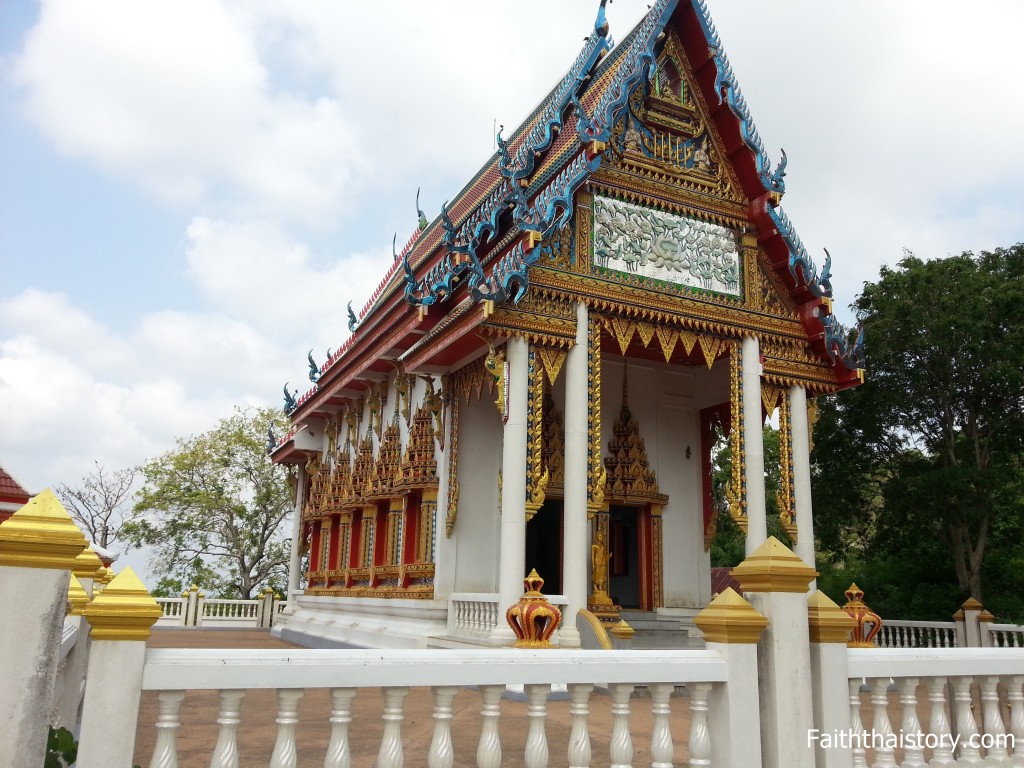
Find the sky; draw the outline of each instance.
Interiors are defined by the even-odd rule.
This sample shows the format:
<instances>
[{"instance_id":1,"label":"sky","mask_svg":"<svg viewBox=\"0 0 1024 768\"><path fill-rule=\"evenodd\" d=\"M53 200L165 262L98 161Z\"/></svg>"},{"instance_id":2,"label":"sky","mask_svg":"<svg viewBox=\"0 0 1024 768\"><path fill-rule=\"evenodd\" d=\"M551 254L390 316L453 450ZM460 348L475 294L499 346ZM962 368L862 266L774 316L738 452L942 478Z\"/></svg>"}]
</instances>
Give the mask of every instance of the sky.
<instances>
[{"instance_id":1,"label":"sky","mask_svg":"<svg viewBox=\"0 0 1024 768\"><path fill-rule=\"evenodd\" d=\"M86 476L96 459L112 469L137 464L172 448L176 439L207 431L236 406L280 405L282 384L306 391L307 350L320 362L348 336L345 306L361 307L390 264L392 235L405 243L416 225L415 194L431 219L491 155L495 124L517 125L568 68L593 25L598 0L445 0L360 3L319 0L4 0L0 5L0 463L33 493ZM1016 0L861 0L774 0L770 2L707 1L768 154L788 153L786 210L815 260L831 251L837 311L845 321L858 290L909 250L926 259L1024 241L1024 100L1017 95L1024 78L1024 4ZM607 8L612 34L620 40L647 9L645 0L617 0Z\"/></svg>"}]
</instances>

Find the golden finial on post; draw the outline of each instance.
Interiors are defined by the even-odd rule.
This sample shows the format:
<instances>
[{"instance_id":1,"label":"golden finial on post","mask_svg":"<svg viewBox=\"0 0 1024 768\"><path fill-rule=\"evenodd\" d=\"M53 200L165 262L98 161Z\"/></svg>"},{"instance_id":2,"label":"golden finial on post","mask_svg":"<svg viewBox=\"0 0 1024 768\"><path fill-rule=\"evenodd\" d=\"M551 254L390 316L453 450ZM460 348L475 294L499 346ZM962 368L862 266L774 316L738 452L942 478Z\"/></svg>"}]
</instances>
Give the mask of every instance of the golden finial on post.
<instances>
[{"instance_id":1,"label":"golden finial on post","mask_svg":"<svg viewBox=\"0 0 1024 768\"><path fill-rule=\"evenodd\" d=\"M551 648L550 639L562 621L561 611L549 602L541 592L544 581L533 568L524 581L526 591L518 603L507 610L506 619L517 638L514 647L523 648Z\"/></svg>"},{"instance_id":2,"label":"golden finial on post","mask_svg":"<svg viewBox=\"0 0 1024 768\"><path fill-rule=\"evenodd\" d=\"M0 530L0 566L71 570L76 557L87 545L87 541L52 491L47 489L31 499L4 522Z\"/></svg>"},{"instance_id":3,"label":"golden finial on post","mask_svg":"<svg viewBox=\"0 0 1024 768\"><path fill-rule=\"evenodd\" d=\"M84 616L91 626L91 638L98 640L148 640L152 625L162 616L162 609L130 567L125 567L84 610Z\"/></svg>"},{"instance_id":4,"label":"golden finial on post","mask_svg":"<svg viewBox=\"0 0 1024 768\"><path fill-rule=\"evenodd\" d=\"M880 630L883 622L880 616L869 608L863 600L864 593L854 582L845 592L848 601L841 609L856 621L852 631L852 636L847 646L865 648L876 647L873 641Z\"/></svg>"}]
</instances>

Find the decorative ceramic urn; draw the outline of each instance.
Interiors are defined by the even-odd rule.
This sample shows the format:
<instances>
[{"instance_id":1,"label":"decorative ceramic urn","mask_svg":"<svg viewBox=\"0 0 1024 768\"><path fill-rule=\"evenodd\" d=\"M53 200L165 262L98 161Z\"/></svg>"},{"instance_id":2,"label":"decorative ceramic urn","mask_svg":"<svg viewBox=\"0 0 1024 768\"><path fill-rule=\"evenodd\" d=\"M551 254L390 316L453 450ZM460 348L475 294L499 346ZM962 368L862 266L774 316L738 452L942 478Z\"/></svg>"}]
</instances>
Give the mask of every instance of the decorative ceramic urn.
<instances>
[{"instance_id":1,"label":"decorative ceramic urn","mask_svg":"<svg viewBox=\"0 0 1024 768\"><path fill-rule=\"evenodd\" d=\"M549 602L541 592L544 581L534 568L524 580L526 591L518 603L507 610L506 619L517 638L514 647L523 648L551 648L550 639L560 624L562 618L560 610Z\"/></svg>"}]
</instances>

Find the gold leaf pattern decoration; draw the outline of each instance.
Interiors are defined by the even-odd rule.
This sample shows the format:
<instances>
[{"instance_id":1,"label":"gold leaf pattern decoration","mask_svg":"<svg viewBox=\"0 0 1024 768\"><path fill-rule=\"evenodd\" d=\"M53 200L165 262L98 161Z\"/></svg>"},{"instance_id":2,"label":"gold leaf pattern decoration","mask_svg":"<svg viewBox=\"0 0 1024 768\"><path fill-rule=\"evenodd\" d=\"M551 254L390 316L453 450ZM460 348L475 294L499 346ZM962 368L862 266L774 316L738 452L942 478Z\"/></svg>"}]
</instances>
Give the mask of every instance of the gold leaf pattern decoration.
<instances>
[{"instance_id":1,"label":"gold leaf pattern decoration","mask_svg":"<svg viewBox=\"0 0 1024 768\"><path fill-rule=\"evenodd\" d=\"M614 437L608 444L610 456L603 460L607 476L606 499L625 503L638 501L662 505L667 503L668 497L660 492L655 473L650 467L644 441L640 434L639 425L633 418L629 407L627 378L624 373L620 415L613 428Z\"/></svg>"},{"instance_id":2,"label":"gold leaf pattern decoration","mask_svg":"<svg viewBox=\"0 0 1024 768\"><path fill-rule=\"evenodd\" d=\"M740 343L733 341L730 350L730 423L731 482L726 491L730 516L745 534L747 530L745 470L745 452L743 422L742 360Z\"/></svg>"},{"instance_id":3,"label":"gold leaf pattern decoration","mask_svg":"<svg viewBox=\"0 0 1024 768\"><path fill-rule=\"evenodd\" d=\"M542 347L538 346L536 349L543 367L544 372L550 385L554 385L560 373L567 356L567 350L548 347Z\"/></svg>"},{"instance_id":4,"label":"gold leaf pattern decoration","mask_svg":"<svg viewBox=\"0 0 1024 768\"><path fill-rule=\"evenodd\" d=\"M527 450L526 506L526 521L530 520L544 503L549 476L548 471L543 462L543 413L545 386L545 381L537 348L531 344L528 355L528 371Z\"/></svg>"}]
</instances>

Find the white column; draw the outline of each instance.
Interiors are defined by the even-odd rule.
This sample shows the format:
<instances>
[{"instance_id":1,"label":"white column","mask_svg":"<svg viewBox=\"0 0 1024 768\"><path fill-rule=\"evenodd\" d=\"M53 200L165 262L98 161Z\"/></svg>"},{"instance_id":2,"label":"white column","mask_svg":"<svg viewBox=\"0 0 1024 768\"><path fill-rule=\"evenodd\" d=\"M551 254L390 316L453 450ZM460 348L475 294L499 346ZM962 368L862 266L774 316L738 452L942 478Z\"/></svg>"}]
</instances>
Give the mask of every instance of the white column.
<instances>
[{"instance_id":1,"label":"white column","mask_svg":"<svg viewBox=\"0 0 1024 768\"><path fill-rule=\"evenodd\" d=\"M747 533L746 538L746 552L748 556L767 540L766 503L765 498L763 433L760 354L758 338L752 336L742 339L742 381L743 411L742 415L744 435Z\"/></svg>"},{"instance_id":2,"label":"white column","mask_svg":"<svg viewBox=\"0 0 1024 768\"><path fill-rule=\"evenodd\" d=\"M590 549L587 516L588 446L588 308L582 301L577 306L577 327L575 344L568 352L566 363L565 433L564 450L565 467L563 517L563 559L562 590L567 602L560 631L560 645L564 647L579 647L582 642L575 622L578 611L587 607L588 584L587 573Z\"/></svg>"},{"instance_id":3,"label":"white column","mask_svg":"<svg viewBox=\"0 0 1024 768\"><path fill-rule=\"evenodd\" d=\"M794 548L795 554L808 565L816 567L813 517L811 489L809 434L807 408L806 390L798 385L790 388L790 417L795 506L795 519L798 526L798 540ZM816 581L812 581L810 591L816 590Z\"/></svg>"},{"instance_id":4,"label":"white column","mask_svg":"<svg viewBox=\"0 0 1024 768\"><path fill-rule=\"evenodd\" d=\"M502 507L501 511L499 577L499 622L489 637L492 643L498 645L512 644L516 637L504 619L504 611L518 602L523 593L526 529L525 509L526 493L528 382L528 342L523 338L510 338L506 345L506 359L509 364L510 374L505 395L509 417L503 431L502 488Z\"/></svg>"},{"instance_id":5,"label":"white column","mask_svg":"<svg viewBox=\"0 0 1024 768\"><path fill-rule=\"evenodd\" d=\"M292 546L289 563L288 590L289 611L294 612L293 592L299 590L300 578L302 537L302 511L305 499L305 468L300 465L297 472L297 485L295 497L295 504L293 510L292 533Z\"/></svg>"}]
</instances>

